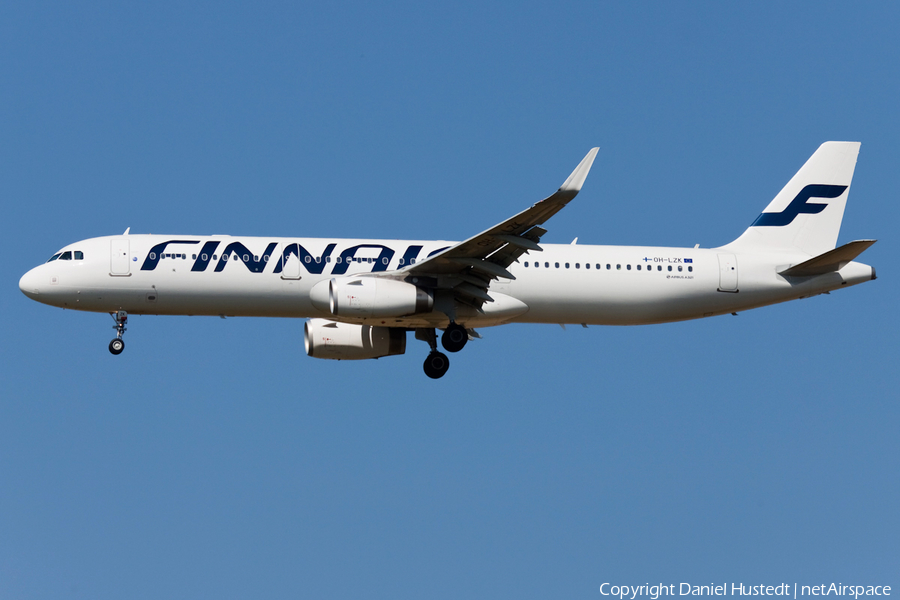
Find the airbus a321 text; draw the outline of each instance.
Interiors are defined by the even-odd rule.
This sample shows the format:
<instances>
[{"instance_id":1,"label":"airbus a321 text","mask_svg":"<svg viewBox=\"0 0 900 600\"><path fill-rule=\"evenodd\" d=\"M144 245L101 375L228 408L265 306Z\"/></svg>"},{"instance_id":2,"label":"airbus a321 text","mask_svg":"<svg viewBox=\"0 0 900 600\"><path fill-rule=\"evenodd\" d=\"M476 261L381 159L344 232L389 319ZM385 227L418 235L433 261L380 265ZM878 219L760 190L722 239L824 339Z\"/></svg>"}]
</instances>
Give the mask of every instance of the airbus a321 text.
<instances>
[{"instance_id":1,"label":"airbus a321 text","mask_svg":"<svg viewBox=\"0 0 900 600\"><path fill-rule=\"evenodd\" d=\"M89 239L68 245L20 278L20 290L31 299L53 306L112 314L117 334L108 346L112 354L122 353L128 314L242 316L305 318L305 348L310 357L341 360L370 359L405 353L408 331L430 346L423 370L431 378L443 377L450 363L438 348L436 330L443 330L440 343L447 352L460 352L478 329L510 323L629 325L662 323L726 314L819 294L875 279L875 269L853 260L876 240L859 240L835 247L860 146L857 142L825 142L820 147L742 235L727 245L712 249L543 244L544 224L579 193L598 150L593 148L554 194L499 224L462 242L128 234Z\"/></svg>"}]
</instances>

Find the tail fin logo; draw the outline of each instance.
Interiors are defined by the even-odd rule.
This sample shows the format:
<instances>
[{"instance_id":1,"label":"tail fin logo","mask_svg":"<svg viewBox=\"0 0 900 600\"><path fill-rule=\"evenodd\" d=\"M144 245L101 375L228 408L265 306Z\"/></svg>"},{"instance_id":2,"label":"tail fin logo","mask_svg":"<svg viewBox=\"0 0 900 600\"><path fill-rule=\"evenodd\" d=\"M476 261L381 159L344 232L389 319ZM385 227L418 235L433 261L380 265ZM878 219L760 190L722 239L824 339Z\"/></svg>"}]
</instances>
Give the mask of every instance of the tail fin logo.
<instances>
[{"instance_id":1,"label":"tail fin logo","mask_svg":"<svg viewBox=\"0 0 900 600\"><path fill-rule=\"evenodd\" d=\"M779 213L761 213L751 226L755 227L762 226L785 226L789 224L800 214L818 214L826 208L827 204L813 203L807 203L812 198L832 199L841 196L848 186L836 185L811 184L804 187L783 211Z\"/></svg>"}]
</instances>

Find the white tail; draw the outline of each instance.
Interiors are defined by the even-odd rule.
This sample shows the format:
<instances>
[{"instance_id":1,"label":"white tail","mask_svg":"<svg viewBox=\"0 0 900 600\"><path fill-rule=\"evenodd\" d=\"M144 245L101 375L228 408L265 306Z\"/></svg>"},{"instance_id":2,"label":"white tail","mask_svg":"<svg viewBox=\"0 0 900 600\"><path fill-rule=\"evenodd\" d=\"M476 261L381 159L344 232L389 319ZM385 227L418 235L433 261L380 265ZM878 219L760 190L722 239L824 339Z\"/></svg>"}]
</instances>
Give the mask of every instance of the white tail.
<instances>
[{"instance_id":1,"label":"white tail","mask_svg":"<svg viewBox=\"0 0 900 600\"><path fill-rule=\"evenodd\" d=\"M860 146L860 142L827 142L822 144L747 230L738 239L724 247L734 251L757 251L799 250L812 256L818 255L835 248Z\"/></svg>"}]
</instances>

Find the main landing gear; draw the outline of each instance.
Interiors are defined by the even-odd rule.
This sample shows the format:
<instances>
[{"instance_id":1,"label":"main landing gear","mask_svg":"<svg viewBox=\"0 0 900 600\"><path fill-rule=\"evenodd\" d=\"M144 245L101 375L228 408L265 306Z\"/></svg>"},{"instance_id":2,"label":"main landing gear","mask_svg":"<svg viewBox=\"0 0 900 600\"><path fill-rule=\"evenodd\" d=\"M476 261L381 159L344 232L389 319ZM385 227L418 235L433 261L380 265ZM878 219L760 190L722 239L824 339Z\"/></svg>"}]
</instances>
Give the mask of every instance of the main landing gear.
<instances>
[{"instance_id":1,"label":"main landing gear","mask_svg":"<svg viewBox=\"0 0 900 600\"><path fill-rule=\"evenodd\" d=\"M447 371L449 367L449 359L442 353L437 350L437 340L435 330L430 328L415 329L415 338L427 342L431 350L423 365L425 373L429 378L437 379L443 376Z\"/></svg>"},{"instance_id":2,"label":"main landing gear","mask_svg":"<svg viewBox=\"0 0 900 600\"><path fill-rule=\"evenodd\" d=\"M121 354L124 349L124 342L123 335L126 330L127 314L125 311L118 311L110 314L113 318L115 322L114 328L118 335L109 344L109 351L114 355Z\"/></svg>"},{"instance_id":3,"label":"main landing gear","mask_svg":"<svg viewBox=\"0 0 900 600\"><path fill-rule=\"evenodd\" d=\"M437 337L434 329L417 329L415 333L416 338L427 342L431 350L424 363L424 371L429 378L436 379L441 378L449 368L449 358L437 350ZM468 340L468 332L466 328L452 321L442 335L441 342L445 350L449 352L457 352L463 349Z\"/></svg>"},{"instance_id":4,"label":"main landing gear","mask_svg":"<svg viewBox=\"0 0 900 600\"><path fill-rule=\"evenodd\" d=\"M449 367L449 360L446 355L435 350L435 351L430 352L424 363L424 369L425 373L429 378L436 379L441 378L447 371Z\"/></svg>"},{"instance_id":5,"label":"main landing gear","mask_svg":"<svg viewBox=\"0 0 900 600\"><path fill-rule=\"evenodd\" d=\"M442 335L441 340L443 347L449 352L459 352L466 344L468 340L468 333L466 328L452 321Z\"/></svg>"}]
</instances>

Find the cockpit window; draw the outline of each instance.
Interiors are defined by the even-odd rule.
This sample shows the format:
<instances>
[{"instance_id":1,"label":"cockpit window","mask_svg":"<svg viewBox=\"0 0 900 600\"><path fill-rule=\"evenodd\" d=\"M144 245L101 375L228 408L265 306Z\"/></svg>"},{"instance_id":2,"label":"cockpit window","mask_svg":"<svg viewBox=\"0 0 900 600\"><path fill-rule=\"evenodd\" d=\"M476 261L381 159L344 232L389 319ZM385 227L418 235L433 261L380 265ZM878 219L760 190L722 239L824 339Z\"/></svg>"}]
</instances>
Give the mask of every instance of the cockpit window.
<instances>
[{"instance_id":1,"label":"cockpit window","mask_svg":"<svg viewBox=\"0 0 900 600\"><path fill-rule=\"evenodd\" d=\"M63 252L59 258L59 260L71 260L72 258L72 252L70 251L65 251L67 252Z\"/></svg>"},{"instance_id":2,"label":"cockpit window","mask_svg":"<svg viewBox=\"0 0 900 600\"><path fill-rule=\"evenodd\" d=\"M77 260L83 260L84 256L82 251L74 251L74 259Z\"/></svg>"},{"instance_id":3,"label":"cockpit window","mask_svg":"<svg viewBox=\"0 0 900 600\"><path fill-rule=\"evenodd\" d=\"M47 261L48 263L57 260L61 255L61 253L56 253Z\"/></svg>"}]
</instances>

